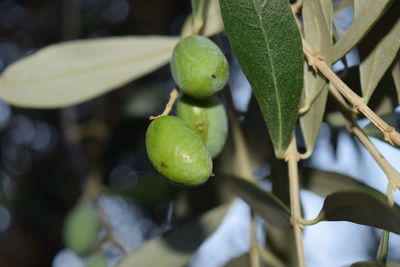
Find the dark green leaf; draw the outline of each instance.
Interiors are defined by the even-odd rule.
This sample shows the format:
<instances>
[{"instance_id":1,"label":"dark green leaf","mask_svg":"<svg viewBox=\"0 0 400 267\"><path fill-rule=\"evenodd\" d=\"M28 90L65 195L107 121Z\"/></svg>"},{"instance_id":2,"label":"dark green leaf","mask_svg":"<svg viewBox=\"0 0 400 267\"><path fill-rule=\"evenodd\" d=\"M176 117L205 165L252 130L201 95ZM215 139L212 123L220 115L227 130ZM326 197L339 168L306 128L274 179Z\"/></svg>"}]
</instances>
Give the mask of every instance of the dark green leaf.
<instances>
[{"instance_id":1,"label":"dark green leaf","mask_svg":"<svg viewBox=\"0 0 400 267\"><path fill-rule=\"evenodd\" d=\"M396 205L393 207L388 206L386 196L379 192L371 189L370 192L350 190L334 193L330 195L325 199L323 207L321 211L325 216L324 220L331 221L347 221L370 226L379 228L393 232L400 235L400 207Z\"/></svg>"},{"instance_id":2,"label":"dark green leaf","mask_svg":"<svg viewBox=\"0 0 400 267\"><path fill-rule=\"evenodd\" d=\"M368 261L364 262L358 262L351 265L351 267L400 267L400 263L389 263L385 264L381 262L377 261Z\"/></svg>"},{"instance_id":3,"label":"dark green leaf","mask_svg":"<svg viewBox=\"0 0 400 267\"><path fill-rule=\"evenodd\" d=\"M397 61L394 66L392 70L392 75L394 83L396 88L398 101L398 105L400 105L400 58L398 57Z\"/></svg>"},{"instance_id":4,"label":"dark green leaf","mask_svg":"<svg viewBox=\"0 0 400 267\"><path fill-rule=\"evenodd\" d=\"M302 186L303 187L323 197L325 197L335 192L340 191L352 189L356 189L361 191L368 190L374 190L365 184L358 181L350 177L334 172L327 171L310 168L301 168L300 171L301 176Z\"/></svg>"},{"instance_id":5,"label":"dark green leaf","mask_svg":"<svg viewBox=\"0 0 400 267\"><path fill-rule=\"evenodd\" d=\"M276 0L265 1L257 0L220 0L221 11L226 31L234 52L245 74L251 85L269 130L274 147L276 156L280 158L284 157L285 151L291 139L298 116L298 109L303 83L303 56L301 38L288 1Z\"/></svg>"},{"instance_id":6,"label":"dark green leaf","mask_svg":"<svg viewBox=\"0 0 400 267\"><path fill-rule=\"evenodd\" d=\"M166 266L182 266L188 262L192 255L192 254L209 235L214 232L222 220L229 206L230 205L223 205L212 210L203 215L202 217L195 221L186 225L177 228L163 237L159 237L151 240L137 250L126 256L118 266L119 267L127 267L138 266L143 267Z\"/></svg>"},{"instance_id":7,"label":"dark green leaf","mask_svg":"<svg viewBox=\"0 0 400 267\"><path fill-rule=\"evenodd\" d=\"M360 66L360 79L363 98L367 104L379 82L394 60L400 48L400 2L396 1L389 10L383 17L374 27L371 31L360 44L358 47L361 59ZM355 1L355 17L362 16L364 15L360 13L359 1Z\"/></svg>"},{"instance_id":8,"label":"dark green leaf","mask_svg":"<svg viewBox=\"0 0 400 267\"><path fill-rule=\"evenodd\" d=\"M133 185L128 185L114 186L109 189L114 193L126 196L132 198L136 201L142 204L147 205L152 205L157 204L164 203L171 200L175 197L176 193L177 187L171 183L166 178L157 174L153 175L139 178L138 182Z\"/></svg>"},{"instance_id":9,"label":"dark green leaf","mask_svg":"<svg viewBox=\"0 0 400 267\"><path fill-rule=\"evenodd\" d=\"M229 262L224 265L224 267L248 267L250 263L250 254L248 253L246 253L242 255L229 261Z\"/></svg>"},{"instance_id":10,"label":"dark green leaf","mask_svg":"<svg viewBox=\"0 0 400 267\"><path fill-rule=\"evenodd\" d=\"M273 194L261 188L254 182L240 178L232 176L222 176L217 178L223 183L222 188L227 189L231 191L239 197L248 203L253 209L256 212L261 216L268 222L277 227L290 227L290 209L279 199Z\"/></svg>"},{"instance_id":11,"label":"dark green leaf","mask_svg":"<svg viewBox=\"0 0 400 267\"><path fill-rule=\"evenodd\" d=\"M365 35L376 22L384 12L386 8L393 0L355 0L358 4L361 15L355 19L353 23L346 32L343 36L341 36L334 46L334 51L333 62L337 61L349 52Z\"/></svg>"}]
</instances>

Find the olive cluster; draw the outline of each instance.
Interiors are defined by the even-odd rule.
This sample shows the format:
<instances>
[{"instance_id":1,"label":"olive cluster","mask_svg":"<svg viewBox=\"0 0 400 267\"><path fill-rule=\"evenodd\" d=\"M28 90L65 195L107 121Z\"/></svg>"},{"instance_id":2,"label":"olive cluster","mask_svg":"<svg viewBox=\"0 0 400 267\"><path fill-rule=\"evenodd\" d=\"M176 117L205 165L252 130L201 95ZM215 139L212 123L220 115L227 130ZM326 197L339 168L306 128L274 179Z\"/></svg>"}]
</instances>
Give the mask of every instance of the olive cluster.
<instances>
[{"instance_id":1,"label":"olive cluster","mask_svg":"<svg viewBox=\"0 0 400 267\"><path fill-rule=\"evenodd\" d=\"M152 121L146 133L146 148L151 162L158 171L175 183L188 186L196 186L205 183L212 173L212 159L220 153L225 143L228 131L227 118L223 105L215 94L226 85L229 75L229 65L224 55L217 45L207 38L199 35L193 35L180 40L174 49L171 62L171 71L176 84L183 93L177 107L177 116L162 116Z\"/></svg>"}]
</instances>

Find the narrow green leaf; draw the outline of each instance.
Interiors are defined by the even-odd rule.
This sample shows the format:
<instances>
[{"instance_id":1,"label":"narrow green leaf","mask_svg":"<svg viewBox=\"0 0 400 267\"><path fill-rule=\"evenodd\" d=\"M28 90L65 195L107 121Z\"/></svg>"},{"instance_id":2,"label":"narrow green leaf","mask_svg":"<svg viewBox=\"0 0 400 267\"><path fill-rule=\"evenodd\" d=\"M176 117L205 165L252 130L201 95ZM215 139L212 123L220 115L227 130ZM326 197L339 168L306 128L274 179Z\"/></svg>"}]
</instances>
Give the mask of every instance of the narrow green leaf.
<instances>
[{"instance_id":1,"label":"narrow green leaf","mask_svg":"<svg viewBox=\"0 0 400 267\"><path fill-rule=\"evenodd\" d=\"M47 47L10 65L4 72L0 78L0 97L15 106L35 108L57 108L79 103L93 98L125 84L150 72L167 63L171 56L172 51L179 38L173 37L151 36L147 37L124 37L104 38L73 41L56 44Z\"/></svg>"},{"instance_id":2,"label":"narrow green leaf","mask_svg":"<svg viewBox=\"0 0 400 267\"><path fill-rule=\"evenodd\" d=\"M249 267L250 261L250 254L248 253L246 253L242 255L231 260L224 265L224 267Z\"/></svg>"},{"instance_id":3,"label":"narrow green leaf","mask_svg":"<svg viewBox=\"0 0 400 267\"><path fill-rule=\"evenodd\" d=\"M328 65L331 65L332 51L333 47L332 38L332 17L328 17L324 14L332 15L332 1L320 0L305 0L303 6L302 13L303 17L304 37L307 42L311 44L313 48L323 56ZM311 68L304 68L304 102L303 106L309 107L327 83L325 78L315 73ZM323 8L322 1L324 2L325 8L330 10L324 10ZM325 2L329 2L331 6L328 6Z\"/></svg>"},{"instance_id":4,"label":"narrow green leaf","mask_svg":"<svg viewBox=\"0 0 400 267\"><path fill-rule=\"evenodd\" d=\"M374 27L362 42L358 46L361 59L360 66L360 77L362 93L364 101L367 103L375 90L379 82L388 69L395 58L400 48L400 2L396 1L390 9ZM363 4L359 3L366 0L355 0L355 17L364 16L361 12Z\"/></svg>"},{"instance_id":5,"label":"narrow green leaf","mask_svg":"<svg viewBox=\"0 0 400 267\"><path fill-rule=\"evenodd\" d=\"M325 78L315 73L310 67L305 67L304 74L303 107L309 110L300 117L300 124L307 151L304 155L311 156L322 122L328 93L328 83ZM333 44L332 39L332 1L328 0L308 0L304 2L302 11L303 17L304 33L306 41L314 46L312 47L321 53L328 65L331 64Z\"/></svg>"},{"instance_id":6,"label":"narrow green leaf","mask_svg":"<svg viewBox=\"0 0 400 267\"><path fill-rule=\"evenodd\" d=\"M400 59L398 59L394 66L392 70L392 75L396 89L398 101L398 105L400 105Z\"/></svg>"},{"instance_id":7,"label":"narrow green leaf","mask_svg":"<svg viewBox=\"0 0 400 267\"><path fill-rule=\"evenodd\" d=\"M374 190L365 184L358 181L350 177L334 172L327 171L311 168L301 168L300 172L301 176L302 186L303 187L323 197L325 197L335 192L347 190L354 189L362 191L367 191Z\"/></svg>"},{"instance_id":8,"label":"narrow green leaf","mask_svg":"<svg viewBox=\"0 0 400 267\"><path fill-rule=\"evenodd\" d=\"M334 193L326 197L321 213L325 216L324 220L331 221L347 221L370 226L379 228L393 232L400 235L400 208L397 204L393 207L388 206L386 196L379 192L371 189L370 192L350 190Z\"/></svg>"},{"instance_id":9,"label":"narrow green leaf","mask_svg":"<svg viewBox=\"0 0 400 267\"><path fill-rule=\"evenodd\" d=\"M359 8L358 9L361 15L356 18L353 23L345 33L345 34L341 36L334 46L333 57L333 62L335 62L347 54L353 47L357 45L370 29L376 22L384 12L387 7L393 0L355 0L355 1L360 1L358 4Z\"/></svg>"},{"instance_id":10,"label":"narrow green leaf","mask_svg":"<svg viewBox=\"0 0 400 267\"><path fill-rule=\"evenodd\" d=\"M277 227L284 228L290 227L290 209L278 198L273 194L265 190L260 187L254 182L240 178L232 176L221 176L217 178L224 184L222 188L226 188L245 201L246 201L249 206L269 223Z\"/></svg>"},{"instance_id":11,"label":"narrow green leaf","mask_svg":"<svg viewBox=\"0 0 400 267\"><path fill-rule=\"evenodd\" d=\"M284 157L285 151L291 139L298 116L298 109L303 83L303 56L301 39L288 1L274 0L269 1L253 0L220 0L221 11L226 31L234 52L244 72L252 87L254 93L259 104L273 142L276 156L280 158Z\"/></svg>"},{"instance_id":12,"label":"narrow green leaf","mask_svg":"<svg viewBox=\"0 0 400 267\"><path fill-rule=\"evenodd\" d=\"M325 85L320 93L316 98L309 109L306 113L300 116L300 123L303 139L305 143L306 147L306 151L304 154L305 158L308 158L312 153L314 149L315 144L320 131L325 110L328 93L328 85Z\"/></svg>"},{"instance_id":13,"label":"narrow green leaf","mask_svg":"<svg viewBox=\"0 0 400 267\"><path fill-rule=\"evenodd\" d=\"M387 263L385 264L381 262L377 261L367 261L363 262L358 262L351 265L351 267L400 267L400 263Z\"/></svg>"},{"instance_id":14,"label":"narrow green leaf","mask_svg":"<svg viewBox=\"0 0 400 267\"><path fill-rule=\"evenodd\" d=\"M184 266L190 259L192 254L211 233L215 231L225 215L225 214L230 205L225 204L214 209L208 212L195 221L186 225L179 227L168 233L164 236L153 239L149 241L137 250L128 255L119 263L118 267L125 267L138 266L143 267L166 266Z\"/></svg>"}]
</instances>

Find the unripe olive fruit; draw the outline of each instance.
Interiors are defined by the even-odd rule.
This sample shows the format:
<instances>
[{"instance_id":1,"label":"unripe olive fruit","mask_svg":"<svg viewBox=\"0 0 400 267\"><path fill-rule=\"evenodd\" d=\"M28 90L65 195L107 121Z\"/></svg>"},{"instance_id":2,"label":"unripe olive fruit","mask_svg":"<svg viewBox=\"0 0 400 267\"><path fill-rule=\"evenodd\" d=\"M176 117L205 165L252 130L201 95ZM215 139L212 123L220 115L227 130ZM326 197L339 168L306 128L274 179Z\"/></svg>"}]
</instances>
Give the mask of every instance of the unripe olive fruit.
<instances>
[{"instance_id":1,"label":"unripe olive fruit","mask_svg":"<svg viewBox=\"0 0 400 267\"><path fill-rule=\"evenodd\" d=\"M173 182L181 185L194 186L199 185L206 182L212 171L212 159L201 137L182 120L174 116L162 116L152 121L148 128L146 135L146 147L149 158L153 165L160 173L168 178Z\"/></svg>"},{"instance_id":2,"label":"unripe olive fruit","mask_svg":"<svg viewBox=\"0 0 400 267\"><path fill-rule=\"evenodd\" d=\"M87 203L83 203L76 206L67 216L64 226L63 238L66 246L79 255L83 255L89 252L93 246L95 242L101 226L99 218L93 206Z\"/></svg>"},{"instance_id":3,"label":"unripe olive fruit","mask_svg":"<svg viewBox=\"0 0 400 267\"><path fill-rule=\"evenodd\" d=\"M207 147L213 159L221 152L226 140L228 131L228 126L226 113L224 108L218 97L214 96L203 100L194 99L184 95L179 102L177 108L177 115L182 119L201 136Z\"/></svg>"},{"instance_id":4,"label":"unripe olive fruit","mask_svg":"<svg viewBox=\"0 0 400 267\"><path fill-rule=\"evenodd\" d=\"M224 55L217 45L207 38L199 35L193 35L180 40L174 49L171 62L171 70L173 78L180 89L186 94L194 98L203 99L208 97L214 94L223 88L227 83L229 76L229 65Z\"/></svg>"},{"instance_id":5,"label":"unripe olive fruit","mask_svg":"<svg viewBox=\"0 0 400 267\"><path fill-rule=\"evenodd\" d=\"M97 254L96 254L89 257L86 262L85 267L108 267L108 263L106 259L101 255Z\"/></svg>"}]
</instances>

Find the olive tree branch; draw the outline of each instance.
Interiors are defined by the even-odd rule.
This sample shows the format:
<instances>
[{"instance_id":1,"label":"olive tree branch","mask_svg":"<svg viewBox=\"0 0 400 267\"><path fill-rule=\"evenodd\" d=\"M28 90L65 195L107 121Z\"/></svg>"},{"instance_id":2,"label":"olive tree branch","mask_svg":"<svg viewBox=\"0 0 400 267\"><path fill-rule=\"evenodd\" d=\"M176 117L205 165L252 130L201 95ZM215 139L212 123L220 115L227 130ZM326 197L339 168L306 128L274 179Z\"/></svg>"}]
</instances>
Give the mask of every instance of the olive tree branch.
<instances>
[{"instance_id":1,"label":"olive tree branch","mask_svg":"<svg viewBox=\"0 0 400 267\"><path fill-rule=\"evenodd\" d=\"M400 188L400 174L383 156L378 150L365 133L358 125L355 118L351 108L350 107L343 98L341 94L339 94L335 87L332 84L328 87L331 94L336 100L340 105L341 109L340 110L346 119L348 123L347 127L350 133L354 134L380 167L387 177L388 181L387 196L389 205L393 205L394 201L392 191Z\"/></svg>"},{"instance_id":2,"label":"olive tree branch","mask_svg":"<svg viewBox=\"0 0 400 267\"><path fill-rule=\"evenodd\" d=\"M303 50L306 57L310 66L312 66L315 71L320 71L335 87L353 106L354 109L358 110L366 116L383 134L386 141L393 145L400 146L400 133L395 130L395 128L389 125L384 121L366 105L362 97L359 96L346 85L330 68L319 54L318 52L313 49L307 41L303 39Z\"/></svg>"},{"instance_id":3,"label":"olive tree branch","mask_svg":"<svg viewBox=\"0 0 400 267\"><path fill-rule=\"evenodd\" d=\"M388 202L391 207L394 204L393 193L392 191L399 187L400 175L387 161L379 152L362 129L358 125L355 118L354 114L349 106L337 90L331 85L329 87L330 92L334 97L340 105L341 111L344 117L347 119L349 131L355 135L385 173L389 182L388 184L387 193ZM376 259L385 263L388 253L389 231L383 231L381 237L376 257Z\"/></svg>"},{"instance_id":4,"label":"olive tree branch","mask_svg":"<svg viewBox=\"0 0 400 267\"><path fill-rule=\"evenodd\" d=\"M171 91L169 100L166 105L164 110L160 115L156 116L151 116L150 115L149 120L153 120L162 116L168 115L171 111L174 104L176 100L179 96L179 91L175 88Z\"/></svg>"},{"instance_id":5,"label":"olive tree branch","mask_svg":"<svg viewBox=\"0 0 400 267\"><path fill-rule=\"evenodd\" d=\"M287 150L286 158L288 162L289 182L290 199L291 215L291 219L294 230L298 264L299 267L306 267L304 252L302 233L302 224L300 223L302 220L301 212L300 195L299 188L298 165L299 155L297 150L295 136L293 136L290 144Z\"/></svg>"}]
</instances>

